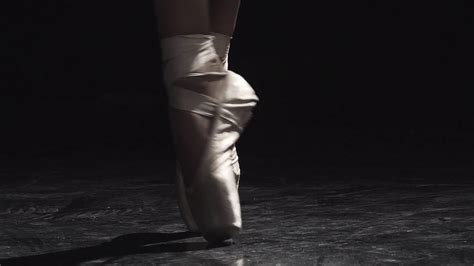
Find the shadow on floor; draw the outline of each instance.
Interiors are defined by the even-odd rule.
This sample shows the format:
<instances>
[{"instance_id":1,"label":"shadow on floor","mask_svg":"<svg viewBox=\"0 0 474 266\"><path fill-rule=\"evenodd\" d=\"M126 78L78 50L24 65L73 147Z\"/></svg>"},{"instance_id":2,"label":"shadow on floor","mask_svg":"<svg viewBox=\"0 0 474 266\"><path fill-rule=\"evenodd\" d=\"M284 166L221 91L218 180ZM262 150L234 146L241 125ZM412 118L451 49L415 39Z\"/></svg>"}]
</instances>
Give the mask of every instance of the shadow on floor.
<instances>
[{"instance_id":1,"label":"shadow on floor","mask_svg":"<svg viewBox=\"0 0 474 266\"><path fill-rule=\"evenodd\" d=\"M144 254L148 253L153 254L168 252L181 252L202 250L215 248L229 245L232 243L212 244L205 242L177 243L173 243L159 244L161 243L201 236L199 234L190 232L180 232L178 233L138 233L125 235L117 237L108 242L95 246L38 255L5 259L0 259L0 265L4 266L9 265L75 265L84 262L101 259L109 261L121 256L137 254Z\"/></svg>"}]
</instances>

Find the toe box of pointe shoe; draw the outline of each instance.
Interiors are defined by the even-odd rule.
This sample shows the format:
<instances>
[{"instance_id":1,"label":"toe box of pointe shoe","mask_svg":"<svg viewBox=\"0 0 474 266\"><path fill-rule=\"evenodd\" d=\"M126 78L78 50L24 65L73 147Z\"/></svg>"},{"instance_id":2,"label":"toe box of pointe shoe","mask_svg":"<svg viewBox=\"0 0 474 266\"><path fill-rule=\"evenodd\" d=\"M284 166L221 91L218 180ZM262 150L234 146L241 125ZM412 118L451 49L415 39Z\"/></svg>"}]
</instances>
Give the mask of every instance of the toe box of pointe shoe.
<instances>
[{"instance_id":1,"label":"toe box of pointe shoe","mask_svg":"<svg viewBox=\"0 0 474 266\"><path fill-rule=\"evenodd\" d=\"M237 236L240 231L240 227L238 227L234 225L230 225L228 226L224 226L206 229L204 233L203 231L203 236L208 242L213 243L218 243L226 241L231 239L236 236Z\"/></svg>"}]
</instances>

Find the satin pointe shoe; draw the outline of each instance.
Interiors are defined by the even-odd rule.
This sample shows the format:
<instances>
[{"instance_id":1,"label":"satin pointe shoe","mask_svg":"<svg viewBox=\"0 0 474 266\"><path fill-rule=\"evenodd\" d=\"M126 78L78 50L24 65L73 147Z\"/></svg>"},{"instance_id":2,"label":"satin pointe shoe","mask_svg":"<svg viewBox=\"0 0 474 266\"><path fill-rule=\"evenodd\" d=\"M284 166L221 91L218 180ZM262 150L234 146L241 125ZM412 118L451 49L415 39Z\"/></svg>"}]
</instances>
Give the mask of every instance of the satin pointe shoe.
<instances>
[{"instance_id":1,"label":"satin pointe shoe","mask_svg":"<svg viewBox=\"0 0 474 266\"><path fill-rule=\"evenodd\" d=\"M208 242L219 242L231 238L237 234L242 226L239 197L237 187L239 174L235 166L238 159L235 150L235 145L252 115L252 111L259 99L250 85L239 75L224 68L215 52L212 42L212 36L198 34L173 36L162 40L165 85L166 85L172 117L172 128L177 149L178 191L180 186L185 191L177 196L183 218L190 230L200 232ZM196 77L208 79L207 86L213 88L212 97L191 88L193 82L202 82Z\"/></svg>"}]
</instances>

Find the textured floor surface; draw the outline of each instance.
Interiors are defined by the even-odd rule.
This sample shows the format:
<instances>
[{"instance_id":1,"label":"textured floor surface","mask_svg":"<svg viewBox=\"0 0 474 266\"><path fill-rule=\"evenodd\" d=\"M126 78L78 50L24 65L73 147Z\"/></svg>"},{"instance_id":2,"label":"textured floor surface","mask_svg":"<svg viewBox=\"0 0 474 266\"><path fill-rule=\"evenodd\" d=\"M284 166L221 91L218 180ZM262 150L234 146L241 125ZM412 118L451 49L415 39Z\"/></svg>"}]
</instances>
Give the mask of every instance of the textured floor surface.
<instances>
[{"instance_id":1,"label":"textured floor surface","mask_svg":"<svg viewBox=\"0 0 474 266\"><path fill-rule=\"evenodd\" d=\"M394 265L474 265L474 181L459 180L397 177L397 172L390 177L370 178L355 178L342 174L324 174L309 168L294 169L294 176L307 175L307 178L292 178L292 172L271 171L257 179L259 163L248 163L240 188L244 229L232 245L210 246L200 237L186 233L178 211L170 163L151 160L126 163L100 163L96 166L66 165L58 161L47 160L36 163L42 167L23 169L13 165L2 172L3 184L0 188L0 265L90 265L98 263L109 265L147 265L160 264L211 265ZM359 169L358 177L365 170Z\"/></svg>"}]
</instances>

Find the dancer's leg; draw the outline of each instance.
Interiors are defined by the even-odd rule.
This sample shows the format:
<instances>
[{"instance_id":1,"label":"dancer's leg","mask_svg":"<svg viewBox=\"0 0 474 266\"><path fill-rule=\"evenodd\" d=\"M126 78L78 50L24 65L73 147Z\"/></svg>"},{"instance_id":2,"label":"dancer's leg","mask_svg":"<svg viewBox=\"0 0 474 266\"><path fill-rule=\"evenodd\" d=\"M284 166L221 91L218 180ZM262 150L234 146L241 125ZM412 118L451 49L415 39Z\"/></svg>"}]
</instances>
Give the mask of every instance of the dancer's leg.
<instances>
[{"instance_id":1,"label":"dancer's leg","mask_svg":"<svg viewBox=\"0 0 474 266\"><path fill-rule=\"evenodd\" d=\"M209 0L154 0L155 12L158 22L158 28L161 39L177 35L198 34L209 34L210 30L209 5Z\"/></svg>"},{"instance_id":2,"label":"dancer's leg","mask_svg":"<svg viewBox=\"0 0 474 266\"><path fill-rule=\"evenodd\" d=\"M240 5L240 0L210 0L210 28L214 37L215 35L214 43L216 51L218 54L226 69L227 69L228 65L228 57L230 46L231 39L235 29Z\"/></svg>"},{"instance_id":3,"label":"dancer's leg","mask_svg":"<svg viewBox=\"0 0 474 266\"><path fill-rule=\"evenodd\" d=\"M210 0L210 27L212 31L229 36L232 36L235 28L239 10L240 4L240 0Z\"/></svg>"},{"instance_id":4,"label":"dancer's leg","mask_svg":"<svg viewBox=\"0 0 474 266\"><path fill-rule=\"evenodd\" d=\"M196 172L206 144L211 124L209 119L192 113L184 112L173 108L169 108L169 115L178 167L177 174L177 178L178 202L182 216L189 230L194 231L200 231L191 212L185 192L185 183L189 185L192 181ZM176 38L175 36L185 36L195 34L210 35L209 0L154 0L155 11L158 22L158 28L160 37L162 41L162 46L167 45L165 42ZM204 77L188 77L180 78L172 83L177 84L188 89L197 91L206 94L212 94L211 86L206 86L209 82L210 77L202 76ZM164 49L171 49L174 47L162 47L162 52L167 53ZM171 84L167 84L168 94L172 89ZM169 55L163 54L164 57Z\"/></svg>"},{"instance_id":5,"label":"dancer's leg","mask_svg":"<svg viewBox=\"0 0 474 266\"><path fill-rule=\"evenodd\" d=\"M209 4L208 0L155 0L155 10L158 21L158 28L160 36L162 40L175 36L182 35L198 34L209 35L210 31ZM171 125L173 130L176 154L182 169L184 179L191 179L196 171L198 162L205 145L210 125L209 119L190 113L180 111L172 108L169 113ZM212 83L216 77L203 75L199 77L179 77L173 84L211 96L216 97L218 90Z\"/></svg>"},{"instance_id":6,"label":"dancer's leg","mask_svg":"<svg viewBox=\"0 0 474 266\"><path fill-rule=\"evenodd\" d=\"M240 230L241 224L239 198L235 181L235 176L232 166L232 148L251 115L251 111L258 99L249 84L238 75L224 68L215 50L210 32L209 3L204 0L155 0L160 32L164 64L164 78L171 104L170 116L178 161L182 171L189 207L199 229L207 240L214 242L230 238Z\"/></svg>"}]
</instances>

